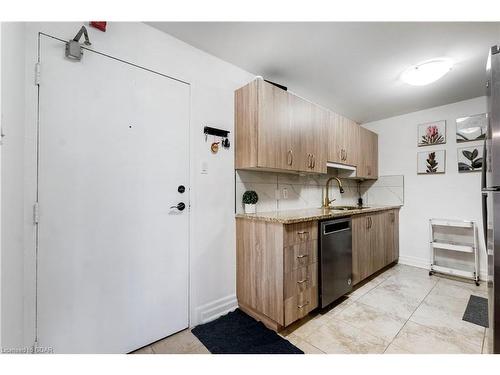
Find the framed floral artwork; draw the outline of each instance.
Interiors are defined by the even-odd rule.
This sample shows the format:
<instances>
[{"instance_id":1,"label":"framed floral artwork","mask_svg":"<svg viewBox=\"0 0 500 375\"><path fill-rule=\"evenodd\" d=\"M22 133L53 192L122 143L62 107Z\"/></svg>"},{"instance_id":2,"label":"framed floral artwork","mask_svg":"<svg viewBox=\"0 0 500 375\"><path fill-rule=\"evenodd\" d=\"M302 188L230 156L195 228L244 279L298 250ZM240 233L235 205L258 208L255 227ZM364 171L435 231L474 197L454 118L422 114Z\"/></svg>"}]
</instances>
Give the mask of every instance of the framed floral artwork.
<instances>
[{"instance_id":1,"label":"framed floral artwork","mask_svg":"<svg viewBox=\"0 0 500 375\"><path fill-rule=\"evenodd\" d=\"M488 120L486 113L479 114L456 119L456 142L459 143L467 142L484 140L486 135L487 126Z\"/></svg>"},{"instance_id":2,"label":"framed floral artwork","mask_svg":"<svg viewBox=\"0 0 500 375\"><path fill-rule=\"evenodd\" d=\"M417 174L441 174L445 173L446 160L445 156L447 152L444 150L435 150L437 151L421 152L417 153Z\"/></svg>"},{"instance_id":3,"label":"framed floral artwork","mask_svg":"<svg viewBox=\"0 0 500 375\"><path fill-rule=\"evenodd\" d=\"M459 173L481 171L483 163L483 145L479 146L475 146L463 148L458 148L457 153L458 169Z\"/></svg>"},{"instance_id":4,"label":"framed floral artwork","mask_svg":"<svg viewBox=\"0 0 500 375\"><path fill-rule=\"evenodd\" d=\"M442 144L446 143L446 123L445 119L440 121L432 122L418 125L418 147L433 145Z\"/></svg>"}]
</instances>

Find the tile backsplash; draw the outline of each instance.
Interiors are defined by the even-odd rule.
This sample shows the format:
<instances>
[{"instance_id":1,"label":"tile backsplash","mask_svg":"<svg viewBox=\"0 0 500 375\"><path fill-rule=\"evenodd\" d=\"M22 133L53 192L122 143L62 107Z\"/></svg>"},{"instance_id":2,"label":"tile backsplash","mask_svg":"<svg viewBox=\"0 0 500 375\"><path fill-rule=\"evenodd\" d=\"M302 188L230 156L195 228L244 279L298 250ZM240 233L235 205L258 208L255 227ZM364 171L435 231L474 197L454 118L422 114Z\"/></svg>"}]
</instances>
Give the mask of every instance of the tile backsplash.
<instances>
[{"instance_id":1,"label":"tile backsplash","mask_svg":"<svg viewBox=\"0 0 500 375\"><path fill-rule=\"evenodd\" d=\"M282 173L237 170L235 174L235 212L240 213L244 212L242 201L242 196L245 191L250 190L256 191L259 197L256 209L260 212L309 208L317 208L321 207L324 191L324 187L327 179L336 174L322 175L303 175ZM381 176L375 181L366 181L359 183L350 179L341 179L345 192L341 195L336 181L331 181L330 199L335 199L332 205L356 205L361 194L365 205L383 205L404 204L404 182L402 174L397 176Z\"/></svg>"}]
</instances>

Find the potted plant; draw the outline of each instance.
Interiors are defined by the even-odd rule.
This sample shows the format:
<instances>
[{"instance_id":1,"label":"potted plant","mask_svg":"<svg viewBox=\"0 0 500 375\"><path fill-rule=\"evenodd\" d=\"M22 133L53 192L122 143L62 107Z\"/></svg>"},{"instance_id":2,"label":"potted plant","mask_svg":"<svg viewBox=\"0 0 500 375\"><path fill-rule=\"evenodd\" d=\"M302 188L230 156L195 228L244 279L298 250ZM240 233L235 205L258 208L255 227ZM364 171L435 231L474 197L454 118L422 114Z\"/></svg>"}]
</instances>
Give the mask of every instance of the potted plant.
<instances>
[{"instance_id":1,"label":"potted plant","mask_svg":"<svg viewBox=\"0 0 500 375\"><path fill-rule=\"evenodd\" d=\"M258 196L256 192L254 191L246 191L243 195L242 200L244 205L244 209L246 214L251 214L256 213L256 204L258 201Z\"/></svg>"}]
</instances>

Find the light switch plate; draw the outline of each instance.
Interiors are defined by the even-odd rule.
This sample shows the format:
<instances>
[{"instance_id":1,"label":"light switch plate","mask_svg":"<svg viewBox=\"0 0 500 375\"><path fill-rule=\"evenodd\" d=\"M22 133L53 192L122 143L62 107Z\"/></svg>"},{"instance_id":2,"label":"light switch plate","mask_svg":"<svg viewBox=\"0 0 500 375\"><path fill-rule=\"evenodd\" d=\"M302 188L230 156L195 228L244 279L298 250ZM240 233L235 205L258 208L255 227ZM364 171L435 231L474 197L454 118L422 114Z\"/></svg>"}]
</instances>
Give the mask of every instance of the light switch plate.
<instances>
[{"instance_id":1,"label":"light switch plate","mask_svg":"<svg viewBox=\"0 0 500 375\"><path fill-rule=\"evenodd\" d=\"M206 160L202 160L200 166L200 170L201 174L208 174L208 162Z\"/></svg>"}]
</instances>

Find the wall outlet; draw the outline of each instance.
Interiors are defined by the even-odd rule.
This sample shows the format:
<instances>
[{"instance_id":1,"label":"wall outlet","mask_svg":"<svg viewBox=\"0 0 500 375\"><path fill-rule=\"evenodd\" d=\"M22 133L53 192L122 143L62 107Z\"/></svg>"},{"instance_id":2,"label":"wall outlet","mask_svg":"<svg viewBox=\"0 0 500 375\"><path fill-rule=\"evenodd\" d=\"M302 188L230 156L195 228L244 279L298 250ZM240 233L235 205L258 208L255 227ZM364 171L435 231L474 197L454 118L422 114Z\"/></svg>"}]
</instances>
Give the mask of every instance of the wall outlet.
<instances>
[{"instance_id":1,"label":"wall outlet","mask_svg":"<svg viewBox=\"0 0 500 375\"><path fill-rule=\"evenodd\" d=\"M287 188L283 188L282 191L283 200L284 199L288 199L288 192Z\"/></svg>"}]
</instances>

